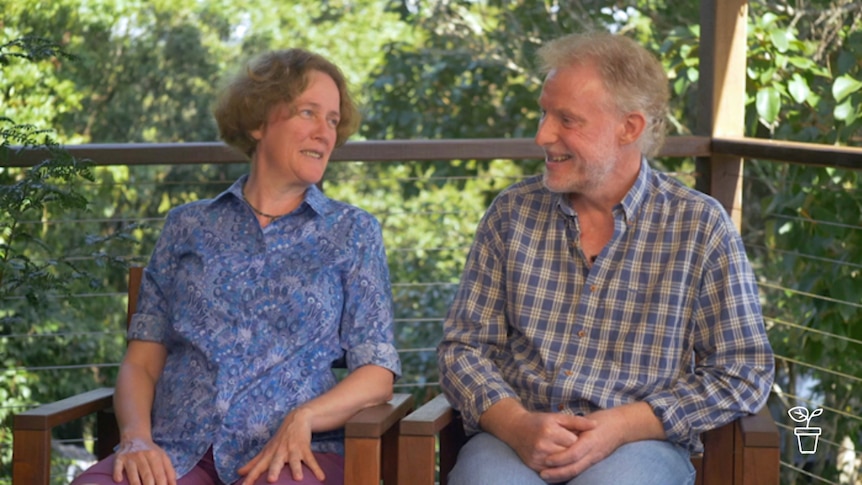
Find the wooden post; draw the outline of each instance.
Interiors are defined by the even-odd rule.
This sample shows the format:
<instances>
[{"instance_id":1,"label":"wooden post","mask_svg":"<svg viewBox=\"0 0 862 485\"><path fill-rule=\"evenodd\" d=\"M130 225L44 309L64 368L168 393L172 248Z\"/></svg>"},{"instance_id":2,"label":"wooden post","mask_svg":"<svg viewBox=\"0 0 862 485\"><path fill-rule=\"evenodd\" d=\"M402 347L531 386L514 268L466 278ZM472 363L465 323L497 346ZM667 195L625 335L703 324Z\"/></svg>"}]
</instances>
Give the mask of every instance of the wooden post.
<instances>
[{"instance_id":1,"label":"wooden post","mask_svg":"<svg viewBox=\"0 0 862 485\"><path fill-rule=\"evenodd\" d=\"M744 136L748 4L747 0L700 0L701 41L700 56L700 84L697 134L712 137L734 138ZM698 183L697 188L719 200L731 216L737 228L741 227L743 158L730 155L718 155L713 153L710 158L697 158Z\"/></svg>"}]
</instances>

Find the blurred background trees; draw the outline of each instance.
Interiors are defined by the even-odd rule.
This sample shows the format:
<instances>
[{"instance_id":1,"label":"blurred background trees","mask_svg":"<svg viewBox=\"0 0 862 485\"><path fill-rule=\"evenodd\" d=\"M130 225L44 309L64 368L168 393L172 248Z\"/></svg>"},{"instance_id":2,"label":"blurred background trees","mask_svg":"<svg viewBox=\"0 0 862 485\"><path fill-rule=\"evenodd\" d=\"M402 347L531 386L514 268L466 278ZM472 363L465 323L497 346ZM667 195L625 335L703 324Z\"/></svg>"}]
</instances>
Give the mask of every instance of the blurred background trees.
<instances>
[{"instance_id":1,"label":"blurred background trees","mask_svg":"<svg viewBox=\"0 0 862 485\"><path fill-rule=\"evenodd\" d=\"M47 54L27 62L4 62L0 74L0 115L15 124L48 131L63 144L213 141L218 137L209 110L223 77L265 49L299 46L325 54L343 68L363 109L364 121L357 140L532 137L539 117L536 102L542 79L536 70L535 49L545 41L571 31L607 29L630 35L660 56L667 69L672 93L671 134L694 133L698 94L699 2L662 0L612 1L586 0L263 0L252 5L236 0L177 2L166 0L0 0L0 45L31 35L48 39L76 59ZM95 297L52 301L69 308L47 319L33 315L31 301L3 293L0 314L29 316L3 320L0 338L5 371L0 386L5 418L15 405L48 401L113 381L114 368L69 360L71 355L89 355L101 362L118 362L123 348L124 304L120 296L126 273L107 269L112 264L145 263L167 208L187 201L216 195L247 169L243 165L88 167L88 176L70 181L87 199L86 206L72 208L78 223L38 225L43 246L23 250L34 261L73 255L82 278L63 279L64 291ZM858 192L858 172L751 161L746 166L744 237L760 277L782 285L762 287L767 319L796 323L769 326L775 351L849 375L862 376L862 349L841 339L823 339L808 330L815 327L862 342L862 308L849 305L836 312L819 311L817 301L858 301L862 291L860 230L862 199ZM749 8L746 132L748 136L837 144L859 144L862 121L862 2L845 0L750 1ZM332 164L327 174L326 193L370 210L384 222L393 279L406 283L394 289L399 318L407 320L442 314L449 302L477 220L494 195L516 178L542 170L540 163L462 160L403 164ZM781 361L774 404L779 414L801 399L859 415L861 398L836 373L811 377L808 370ZM399 345L427 350L404 355L407 384L437 381L432 349L439 337L439 321L428 324L399 326ZM658 159L659 167L686 175L694 171L693 159ZM827 427L859 439L859 428L833 412ZM0 166L0 182L8 186L26 179L28 170ZM0 483L9 464L8 423L3 423ZM798 464L828 478L835 465L822 461ZM844 265L829 265L804 255L825 253ZM805 300L779 288L793 288L822 297ZM429 279L446 283L431 287L408 284ZM4 145L22 143L3 133ZM55 370L58 363L81 368ZM32 225L42 216L20 219ZM95 341L87 335L109 335Z\"/></svg>"}]
</instances>

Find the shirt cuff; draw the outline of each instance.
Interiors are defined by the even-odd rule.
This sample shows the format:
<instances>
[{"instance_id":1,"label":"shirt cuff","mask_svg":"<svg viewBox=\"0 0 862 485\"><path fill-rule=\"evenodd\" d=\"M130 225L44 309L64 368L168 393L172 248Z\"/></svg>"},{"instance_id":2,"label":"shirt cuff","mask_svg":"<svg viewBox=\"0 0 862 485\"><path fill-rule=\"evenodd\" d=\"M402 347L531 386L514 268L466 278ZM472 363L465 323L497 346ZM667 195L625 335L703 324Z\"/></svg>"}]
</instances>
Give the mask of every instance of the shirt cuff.
<instances>
[{"instance_id":1,"label":"shirt cuff","mask_svg":"<svg viewBox=\"0 0 862 485\"><path fill-rule=\"evenodd\" d=\"M362 366L371 364L388 369L394 374L396 380L401 377L401 364L397 351L393 345L388 343L365 343L352 348L347 353L347 366L350 371L354 370Z\"/></svg>"}]
</instances>

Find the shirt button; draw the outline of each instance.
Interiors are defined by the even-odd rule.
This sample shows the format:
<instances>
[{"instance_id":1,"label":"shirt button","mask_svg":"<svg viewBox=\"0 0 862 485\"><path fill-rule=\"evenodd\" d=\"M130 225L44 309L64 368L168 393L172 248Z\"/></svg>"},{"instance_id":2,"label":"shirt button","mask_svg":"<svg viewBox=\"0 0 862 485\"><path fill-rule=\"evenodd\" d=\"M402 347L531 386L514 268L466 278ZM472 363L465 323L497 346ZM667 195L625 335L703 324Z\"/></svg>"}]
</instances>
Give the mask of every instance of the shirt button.
<instances>
[{"instance_id":1,"label":"shirt button","mask_svg":"<svg viewBox=\"0 0 862 485\"><path fill-rule=\"evenodd\" d=\"M590 287L590 291L593 292L597 291L596 290L596 285L591 285Z\"/></svg>"},{"instance_id":2,"label":"shirt button","mask_svg":"<svg viewBox=\"0 0 862 485\"><path fill-rule=\"evenodd\" d=\"M573 372L569 370L564 371L564 373L566 376L572 376L573 374Z\"/></svg>"},{"instance_id":3,"label":"shirt button","mask_svg":"<svg viewBox=\"0 0 862 485\"><path fill-rule=\"evenodd\" d=\"M580 330L577 335L582 338L585 337L586 333L584 330Z\"/></svg>"},{"instance_id":4,"label":"shirt button","mask_svg":"<svg viewBox=\"0 0 862 485\"><path fill-rule=\"evenodd\" d=\"M565 408L565 406L561 403L557 405L557 409L560 411L563 411Z\"/></svg>"}]
</instances>

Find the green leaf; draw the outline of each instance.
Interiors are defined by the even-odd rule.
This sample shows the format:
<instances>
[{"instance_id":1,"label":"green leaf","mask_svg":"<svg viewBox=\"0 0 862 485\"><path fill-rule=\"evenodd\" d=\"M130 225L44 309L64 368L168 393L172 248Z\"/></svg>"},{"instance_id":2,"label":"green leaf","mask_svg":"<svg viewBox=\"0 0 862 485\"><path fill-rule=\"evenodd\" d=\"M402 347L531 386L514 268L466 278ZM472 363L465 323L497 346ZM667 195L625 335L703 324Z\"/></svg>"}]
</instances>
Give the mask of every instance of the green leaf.
<instances>
[{"instance_id":1,"label":"green leaf","mask_svg":"<svg viewBox=\"0 0 862 485\"><path fill-rule=\"evenodd\" d=\"M756 108L758 114L765 124L771 126L775 124L781 107L780 93L774 88L762 88L757 92L756 99Z\"/></svg>"},{"instance_id":2,"label":"green leaf","mask_svg":"<svg viewBox=\"0 0 862 485\"><path fill-rule=\"evenodd\" d=\"M689 84L686 79L687 78L679 77L673 81L673 90L675 95L681 95Z\"/></svg>"},{"instance_id":3,"label":"green leaf","mask_svg":"<svg viewBox=\"0 0 862 485\"><path fill-rule=\"evenodd\" d=\"M686 76L688 80L694 83L698 81L699 77L699 69L695 68L690 68L686 70Z\"/></svg>"},{"instance_id":4,"label":"green leaf","mask_svg":"<svg viewBox=\"0 0 862 485\"><path fill-rule=\"evenodd\" d=\"M832 86L832 93L837 103L840 102L845 98L851 94L862 89L862 82L859 81L848 75L843 75L835 80Z\"/></svg>"},{"instance_id":5,"label":"green leaf","mask_svg":"<svg viewBox=\"0 0 862 485\"><path fill-rule=\"evenodd\" d=\"M787 59L788 63L802 71L822 77L831 78L833 74L825 67L819 65L809 58L800 56L789 56Z\"/></svg>"},{"instance_id":6,"label":"green leaf","mask_svg":"<svg viewBox=\"0 0 862 485\"><path fill-rule=\"evenodd\" d=\"M849 99L846 101L838 105L834 108L833 115L836 118L834 119L843 121L848 124L853 123L858 117L858 113L853 103Z\"/></svg>"},{"instance_id":7,"label":"green leaf","mask_svg":"<svg viewBox=\"0 0 862 485\"><path fill-rule=\"evenodd\" d=\"M788 58L789 63L798 68L802 70L809 70L818 66L812 59L804 57L792 56Z\"/></svg>"},{"instance_id":8,"label":"green leaf","mask_svg":"<svg viewBox=\"0 0 862 485\"><path fill-rule=\"evenodd\" d=\"M760 24L765 27L769 26L770 25L778 19L777 15L771 12L768 12L762 16Z\"/></svg>"},{"instance_id":9,"label":"green leaf","mask_svg":"<svg viewBox=\"0 0 862 485\"><path fill-rule=\"evenodd\" d=\"M788 84L788 90L793 99L799 104L805 103L811 91L805 78L797 73L792 78Z\"/></svg>"},{"instance_id":10,"label":"green leaf","mask_svg":"<svg viewBox=\"0 0 862 485\"><path fill-rule=\"evenodd\" d=\"M777 49L778 51L783 53L787 51L789 47L789 43L792 36L787 30L777 28L770 31L770 37L773 44Z\"/></svg>"},{"instance_id":11,"label":"green leaf","mask_svg":"<svg viewBox=\"0 0 862 485\"><path fill-rule=\"evenodd\" d=\"M760 83L764 85L769 85L776 76L776 70L773 66L769 66L761 71L758 76Z\"/></svg>"}]
</instances>

